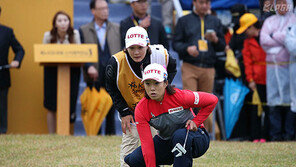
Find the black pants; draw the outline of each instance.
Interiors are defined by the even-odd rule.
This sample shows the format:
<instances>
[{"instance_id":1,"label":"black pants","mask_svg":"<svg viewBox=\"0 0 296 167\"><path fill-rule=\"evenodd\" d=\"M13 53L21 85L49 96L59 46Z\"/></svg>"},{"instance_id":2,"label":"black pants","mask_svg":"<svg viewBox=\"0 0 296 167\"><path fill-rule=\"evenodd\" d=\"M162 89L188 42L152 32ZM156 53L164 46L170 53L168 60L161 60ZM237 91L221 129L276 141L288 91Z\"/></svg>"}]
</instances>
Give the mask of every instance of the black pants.
<instances>
[{"instance_id":1,"label":"black pants","mask_svg":"<svg viewBox=\"0 0 296 167\"><path fill-rule=\"evenodd\" d=\"M116 131L115 124L115 109L114 105L113 105L106 116L105 121L106 121L105 134L106 135L115 135L115 129ZM101 127L98 133L99 134L103 133L102 132L102 128Z\"/></svg>"},{"instance_id":2,"label":"black pants","mask_svg":"<svg viewBox=\"0 0 296 167\"><path fill-rule=\"evenodd\" d=\"M57 110L57 67L51 66L45 66L44 69L44 107L49 110L56 112ZM70 72L70 123L74 123L76 119L76 108L78 93L80 78L80 67L71 67Z\"/></svg>"},{"instance_id":3,"label":"black pants","mask_svg":"<svg viewBox=\"0 0 296 167\"><path fill-rule=\"evenodd\" d=\"M290 107L276 106L272 106L274 107L270 107L270 136L272 141L291 140L293 140L295 136L295 124L296 114L292 112L291 113Z\"/></svg>"},{"instance_id":4,"label":"black pants","mask_svg":"<svg viewBox=\"0 0 296 167\"><path fill-rule=\"evenodd\" d=\"M191 131L189 132L185 148L187 152L186 154L178 157L174 157L180 152L176 151L173 153L171 152L177 143L180 143L183 147L185 140L187 129L179 129L175 132L170 140L162 140L157 134L153 139L155 149L156 165L169 165L174 164L174 167L191 167L193 163L193 158L197 158L201 156L208 150L210 141L209 136L206 130L200 128L195 132ZM131 167L146 167L142 152L141 146L134 151L130 154L125 157L125 162Z\"/></svg>"},{"instance_id":5,"label":"black pants","mask_svg":"<svg viewBox=\"0 0 296 167\"><path fill-rule=\"evenodd\" d=\"M250 105L252 106L249 106L250 118L250 127L251 133L250 131L251 139L251 140L263 138L265 139L269 139L269 116L269 108L265 105L263 105L263 109L265 114L262 127L262 117L257 115L258 111L258 106L254 105ZM257 84L257 89L260 99L262 103L266 103L266 85L263 85Z\"/></svg>"},{"instance_id":6,"label":"black pants","mask_svg":"<svg viewBox=\"0 0 296 167\"><path fill-rule=\"evenodd\" d=\"M7 104L8 92L8 88L0 88L0 134L5 134L7 131Z\"/></svg>"}]
</instances>

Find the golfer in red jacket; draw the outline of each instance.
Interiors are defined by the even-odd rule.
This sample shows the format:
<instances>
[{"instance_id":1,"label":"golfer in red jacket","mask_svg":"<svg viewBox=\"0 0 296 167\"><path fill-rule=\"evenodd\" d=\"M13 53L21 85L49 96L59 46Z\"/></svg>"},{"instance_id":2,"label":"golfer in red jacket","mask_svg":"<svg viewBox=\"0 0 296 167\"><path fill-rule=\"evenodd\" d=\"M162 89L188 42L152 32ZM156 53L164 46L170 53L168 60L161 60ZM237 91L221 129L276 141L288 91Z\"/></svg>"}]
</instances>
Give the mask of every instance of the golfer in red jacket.
<instances>
[{"instance_id":1,"label":"golfer in red jacket","mask_svg":"<svg viewBox=\"0 0 296 167\"><path fill-rule=\"evenodd\" d=\"M209 136L202 123L210 114L214 108L218 100L216 96L208 93L200 92L194 92L187 90L180 90L169 85L167 79L167 72L165 68L159 64L150 64L144 69L142 82L144 82L145 92L145 96L138 104L135 110L135 120L141 143L141 146L137 148L134 152L125 157L125 162L132 167L139 167L143 166L154 167L157 165L172 165L182 167L192 166L193 159L202 156L208 149L210 140ZM158 134L153 139L151 133L150 126L152 126L158 130ZM201 108L197 116L193 113L191 108ZM181 146L186 150L185 153L181 151L180 147L176 149L176 145ZM187 129L190 130L187 137ZM186 143L184 148L184 142Z\"/></svg>"}]
</instances>

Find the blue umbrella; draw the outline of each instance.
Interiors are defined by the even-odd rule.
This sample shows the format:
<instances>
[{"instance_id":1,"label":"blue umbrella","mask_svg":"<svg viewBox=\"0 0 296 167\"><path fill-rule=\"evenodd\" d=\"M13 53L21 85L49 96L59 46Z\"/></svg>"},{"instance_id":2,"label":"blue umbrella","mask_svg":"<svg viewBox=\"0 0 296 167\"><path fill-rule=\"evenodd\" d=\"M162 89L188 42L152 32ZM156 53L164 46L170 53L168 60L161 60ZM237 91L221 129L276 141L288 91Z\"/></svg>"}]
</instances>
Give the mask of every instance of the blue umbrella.
<instances>
[{"instance_id":1,"label":"blue umbrella","mask_svg":"<svg viewBox=\"0 0 296 167\"><path fill-rule=\"evenodd\" d=\"M224 116L225 124L226 138L229 139L230 137L234 127L239 117L240 112L244 103L245 96L248 94L249 90L241 81L237 79L235 82L233 79L225 79L224 92Z\"/></svg>"}]
</instances>

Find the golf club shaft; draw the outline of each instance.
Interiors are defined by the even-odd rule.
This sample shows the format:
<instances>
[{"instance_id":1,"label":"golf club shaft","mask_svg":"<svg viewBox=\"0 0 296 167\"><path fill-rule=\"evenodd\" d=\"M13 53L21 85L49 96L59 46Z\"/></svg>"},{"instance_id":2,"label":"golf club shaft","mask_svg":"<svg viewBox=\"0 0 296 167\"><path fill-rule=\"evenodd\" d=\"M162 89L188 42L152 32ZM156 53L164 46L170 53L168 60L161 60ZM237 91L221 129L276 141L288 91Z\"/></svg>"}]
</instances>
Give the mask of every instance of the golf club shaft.
<instances>
[{"instance_id":1,"label":"golf club shaft","mask_svg":"<svg viewBox=\"0 0 296 167\"><path fill-rule=\"evenodd\" d=\"M189 131L189 127L187 130L187 131L184 144L183 147L185 150L185 147L188 135Z\"/></svg>"}]
</instances>

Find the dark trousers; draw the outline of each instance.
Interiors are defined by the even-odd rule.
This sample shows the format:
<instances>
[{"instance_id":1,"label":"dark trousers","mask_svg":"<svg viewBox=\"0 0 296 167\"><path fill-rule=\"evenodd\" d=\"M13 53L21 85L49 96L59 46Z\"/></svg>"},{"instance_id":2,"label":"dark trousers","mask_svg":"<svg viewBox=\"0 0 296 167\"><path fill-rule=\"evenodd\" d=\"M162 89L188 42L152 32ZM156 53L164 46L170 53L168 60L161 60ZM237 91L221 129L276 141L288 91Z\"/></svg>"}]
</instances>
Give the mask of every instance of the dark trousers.
<instances>
[{"instance_id":1,"label":"dark trousers","mask_svg":"<svg viewBox=\"0 0 296 167\"><path fill-rule=\"evenodd\" d=\"M205 129L199 129L195 132L191 131L189 132L185 148L187 152L186 154L178 157L174 157L180 152L176 151L173 153L171 152L177 143L180 143L183 147L185 139L187 130L185 129L180 129L175 132L170 140L163 140L157 135L153 138L154 144L156 161L156 165L170 165L174 164L174 167L191 167L193 162L193 158L196 158L201 156L208 150L210 141L209 135ZM141 145L133 152L125 157L125 162L131 167L145 167L145 163L142 152Z\"/></svg>"},{"instance_id":2,"label":"dark trousers","mask_svg":"<svg viewBox=\"0 0 296 167\"><path fill-rule=\"evenodd\" d=\"M0 134L5 134L7 131L7 104L8 92L8 88L0 88Z\"/></svg>"},{"instance_id":3,"label":"dark trousers","mask_svg":"<svg viewBox=\"0 0 296 167\"><path fill-rule=\"evenodd\" d=\"M263 105L264 114L265 114L262 127L262 116L259 116L257 115L258 111L258 106L254 105L251 105L250 108L250 127L251 133L250 131L251 139L251 140L263 138L265 139L269 139L269 133L268 135L269 129L269 108L265 105ZM263 85L257 84L257 89L260 99L262 103L266 103L266 85Z\"/></svg>"},{"instance_id":4,"label":"dark trousers","mask_svg":"<svg viewBox=\"0 0 296 167\"><path fill-rule=\"evenodd\" d=\"M263 122L263 127L262 124L262 116L258 116L257 114L258 110L257 111L258 106L252 105L249 107L250 119L250 134L251 140L259 139L263 138L267 140L269 140L269 126L270 128L269 123L270 125L269 116L269 108L267 107L263 107L264 113L265 114Z\"/></svg>"},{"instance_id":5,"label":"dark trousers","mask_svg":"<svg viewBox=\"0 0 296 167\"><path fill-rule=\"evenodd\" d=\"M270 136L272 141L291 140L293 140L295 136L295 124L296 114L290 111L290 107L276 106L272 107L270 107Z\"/></svg>"},{"instance_id":6,"label":"dark trousers","mask_svg":"<svg viewBox=\"0 0 296 167\"><path fill-rule=\"evenodd\" d=\"M114 105L113 105L106 116L105 121L106 121L105 134L106 135L115 135L116 128L115 127L115 109ZM102 129L101 127L98 133L98 134L102 134Z\"/></svg>"}]
</instances>

